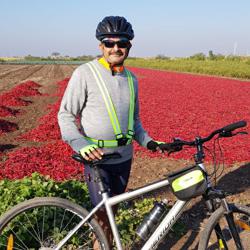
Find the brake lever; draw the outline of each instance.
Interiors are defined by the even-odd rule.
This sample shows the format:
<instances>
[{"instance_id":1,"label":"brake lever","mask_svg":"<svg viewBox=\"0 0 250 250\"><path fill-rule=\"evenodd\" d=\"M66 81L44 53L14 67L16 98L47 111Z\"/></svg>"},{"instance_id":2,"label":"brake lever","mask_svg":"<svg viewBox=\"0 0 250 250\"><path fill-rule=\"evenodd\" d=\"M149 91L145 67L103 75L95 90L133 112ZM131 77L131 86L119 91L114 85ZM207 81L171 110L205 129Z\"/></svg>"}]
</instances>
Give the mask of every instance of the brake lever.
<instances>
[{"instance_id":1,"label":"brake lever","mask_svg":"<svg viewBox=\"0 0 250 250\"><path fill-rule=\"evenodd\" d=\"M248 134L248 132L244 131L241 131L237 133L241 134Z\"/></svg>"},{"instance_id":2,"label":"brake lever","mask_svg":"<svg viewBox=\"0 0 250 250\"><path fill-rule=\"evenodd\" d=\"M234 136L238 134L240 134L245 135L249 133L245 131L240 131L232 135Z\"/></svg>"}]
</instances>

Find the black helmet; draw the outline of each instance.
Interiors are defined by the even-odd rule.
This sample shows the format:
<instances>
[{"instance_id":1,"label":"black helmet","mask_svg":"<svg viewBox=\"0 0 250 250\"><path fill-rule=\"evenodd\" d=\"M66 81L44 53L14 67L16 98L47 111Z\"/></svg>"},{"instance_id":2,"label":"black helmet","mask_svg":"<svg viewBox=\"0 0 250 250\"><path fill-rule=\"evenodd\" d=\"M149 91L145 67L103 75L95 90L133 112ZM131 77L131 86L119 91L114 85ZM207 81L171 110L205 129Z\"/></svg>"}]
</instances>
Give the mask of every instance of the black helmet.
<instances>
[{"instance_id":1,"label":"black helmet","mask_svg":"<svg viewBox=\"0 0 250 250\"><path fill-rule=\"evenodd\" d=\"M124 17L116 16L106 16L98 25L96 31L96 38L101 41L103 38L111 36L120 36L125 37L130 40L132 40L134 37L134 30L133 32L132 26Z\"/></svg>"}]
</instances>

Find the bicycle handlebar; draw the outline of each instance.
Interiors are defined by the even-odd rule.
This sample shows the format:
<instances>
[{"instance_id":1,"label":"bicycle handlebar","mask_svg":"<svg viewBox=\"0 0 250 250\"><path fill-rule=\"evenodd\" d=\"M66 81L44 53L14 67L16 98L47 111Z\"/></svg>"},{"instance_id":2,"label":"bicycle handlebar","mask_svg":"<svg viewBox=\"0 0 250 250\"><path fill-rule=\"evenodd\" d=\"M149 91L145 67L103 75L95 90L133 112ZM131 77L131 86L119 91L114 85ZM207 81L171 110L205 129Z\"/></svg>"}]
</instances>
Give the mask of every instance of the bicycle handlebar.
<instances>
[{"instance_id":1,"label":"bicycle handlebar","mask_svg":"<svg viewBox=\"0 0 250 250\"><path fill-rule=\"evenodd\" d=\"M221 128L214 131L208 136L204 138L197 137L194 141L186 141L179 139L174 138L174 142L170 143L159 144L159 148L163 151L167 151L170 153L181 151L183 146L196 146L201 145L206 142L212 139L215 135L219 134L220 137L230 137L235 135L231 133L232 131L239 128L244 127L247 125L247 121L238 121L240 122L233 123ZM114 153L110 154L105 154L103 155L101 160L88 161L83 158L80 154L76 154L72 155L72 158L77 161L86 164L94 165L101 164L107 160L121 158L121 155L118 153Z\"/></svg>"},{"instance_id":2,"label":"bicycle handlebar","mask_svg":"<svg viewBox=\"0 0 250 250\"><path fill-rule=\"evenodd\" d=\"M201 145L206 142L212 139L215 135L219 134L220 137L230 137L234 135L234 134L230 133L234 130L239 128L244 127L248 124L247 123L246 121L241 121L231 124L228 125L222 128L218 129L214 131L208 136L204 138L200 138L200 137L197 138L193 141L186 141L179 139L174 138L174 142L171 143L161 144L159 146L161 150L171 152L169 153L180 151L182 150L182 146L194 146Z\"/></svg>"}]
</instances>

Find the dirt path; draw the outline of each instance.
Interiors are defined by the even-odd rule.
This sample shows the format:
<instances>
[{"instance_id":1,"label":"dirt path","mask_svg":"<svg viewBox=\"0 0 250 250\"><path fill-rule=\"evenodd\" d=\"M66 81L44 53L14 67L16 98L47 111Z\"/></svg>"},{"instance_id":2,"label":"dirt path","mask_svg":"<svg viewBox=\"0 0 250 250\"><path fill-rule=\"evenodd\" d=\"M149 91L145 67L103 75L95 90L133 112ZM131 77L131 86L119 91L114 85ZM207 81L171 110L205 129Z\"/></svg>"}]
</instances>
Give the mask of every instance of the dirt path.
<instances>
[{"instance_id":1,"label":"dirt path","mask_svg":"<svg viewBox=\"0 0 250 250\"><path fill-rule=\"evenodd\" d=\"M45 85L54 83L63 79L70 76L74 70L75 66L69 65L0 65L0 92L7 91L16 85L28 80L31 80Z\"/></svg>"}]
</instances>

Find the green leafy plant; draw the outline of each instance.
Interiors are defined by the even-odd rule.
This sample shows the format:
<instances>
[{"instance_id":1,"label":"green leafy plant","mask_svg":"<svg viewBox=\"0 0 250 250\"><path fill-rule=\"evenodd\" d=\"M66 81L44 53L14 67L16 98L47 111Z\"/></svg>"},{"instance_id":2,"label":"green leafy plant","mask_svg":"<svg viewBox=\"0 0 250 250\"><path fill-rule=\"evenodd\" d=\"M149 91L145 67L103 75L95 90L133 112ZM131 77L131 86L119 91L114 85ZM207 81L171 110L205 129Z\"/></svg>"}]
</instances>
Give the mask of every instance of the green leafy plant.
<instances>
[{"instance_id":1,"label":"green leafy plant","mask_svg":"<svg viewBox=\"0 0 250 250\"><path fill-rule=\"evenodd\" d=\"M30 177L26 177L22 179L14 180L9 180L5 179L0 181L0 215L2 214L15 205L23 201L36 197L58 197L65 198L84 206L89 209L90 205L90 202L87 188L86 183L74 180L69 180L62 182L57 182L53 180L46 176L39 175L38 173L33 173Z\"/></svg>"},{"instance_id":2,"label":"green leafy plant","mask_svg":"<svg viewBox=\"0 0 250 250\"><path fill-rule=\"evenodd\" d=\"M135 201L134 203L127 207L127 203L122 203L118 209L118 213L116 217L116 222L122 238L122 243L125 244L131 244L134 238L136 237L135 232L136 229L142 221L143 217L151 210L154 205L155 198L150 198L148 199L144 199L139 201Z\"/></svg>"}]
</instances>

